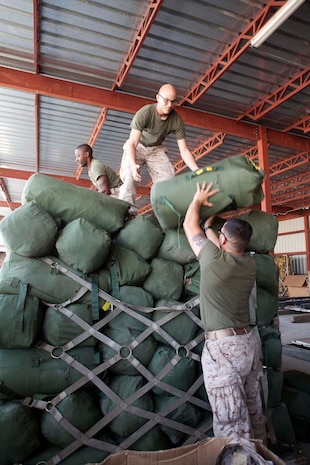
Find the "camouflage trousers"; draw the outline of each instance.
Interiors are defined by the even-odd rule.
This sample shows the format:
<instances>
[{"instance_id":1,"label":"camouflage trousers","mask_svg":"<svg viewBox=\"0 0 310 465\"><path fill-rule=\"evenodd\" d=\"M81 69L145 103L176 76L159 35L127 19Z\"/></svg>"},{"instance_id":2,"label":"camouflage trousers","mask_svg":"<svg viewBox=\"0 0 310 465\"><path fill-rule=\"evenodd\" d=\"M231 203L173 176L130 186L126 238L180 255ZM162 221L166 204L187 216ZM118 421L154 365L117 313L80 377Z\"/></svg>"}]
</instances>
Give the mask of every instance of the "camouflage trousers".
<instances>
[{"instance_id":1,"label":"camouflage trousers","mask_svg":"<svg viewBox=\"0 0 310 465\"><path fill-rule=\"evenodd\" d=\"M260 439L266 442L266 435L265 422L262 410L262 404L260 390L260 378L263 373L260 357L261 350L258 340L252 332L246 334L230 336L214 340L206 340L202 354L201 360L204 378L204 382L213 414L213 428L215 437L230 437L250 439Z\"/></svg>"},{"instance_id":2,"label":"camouflage trousers","mask_svg":"<svg viewBox=\"0 0 310 465\"><path fill-rule=\"evenodd\" d=\"M142 166L146 165L148 171L154 184L171 178L175 175L174 169L167 155L167 150L163 145L151 147L146 147L139 143L136 149L136 164ZM127 141L123 146L124 151L120 169L120 176L124 184L120 188L119 198L128 202L134 205L136 198L136 182L133 178L131 169L126 150Z\"/></svg>"}]
</instances>

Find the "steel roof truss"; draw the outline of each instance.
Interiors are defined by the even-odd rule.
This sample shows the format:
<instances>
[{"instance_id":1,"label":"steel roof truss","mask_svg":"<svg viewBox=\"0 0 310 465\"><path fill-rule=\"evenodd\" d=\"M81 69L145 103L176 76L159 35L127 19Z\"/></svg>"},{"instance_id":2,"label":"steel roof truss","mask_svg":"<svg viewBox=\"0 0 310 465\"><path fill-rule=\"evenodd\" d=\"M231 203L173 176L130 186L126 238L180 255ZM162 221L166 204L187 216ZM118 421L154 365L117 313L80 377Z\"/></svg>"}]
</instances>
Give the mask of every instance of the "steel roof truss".
<instances>
[{"instance_id":1,"label":"steel roof truss","mask_svg":"<svg viewBox=\"0 0 310 465\"><path fill-rule=\"evenodd\" d=\"M256 121L266 114L268 113L305 88L310 84L310 66L296 75L272 93L270 94L258 104L254 106L241 116L241 119L247 117L255 121Z\"/></svg>"},{"instance_id":2,"label":"steel roof truss","mask_svg":"<svg viewBox=\"0 0 310 465\"><path fill-rule=\"evenodd\" d=\"M115 85L113 87L115 90L116 86L121 87L141 47L156 17L156 16L160 9L163 0L150 0L147 10L143 18L129 50L116 79Z\"/></svg>"},{"instance_id":3,"label":"steel roof truss","mask_svg":"<svg viewBox=\"0 0 310 465\"><path fill-rule=\"evenodd\" d=\"M220 57L203 76L192 88L180 102L182 104L185 102L192 104L196 102L227 70L250 46L251 40L264 25L270 16L270 12L278 9L283 6L286 2L282 0L271 0L245 29L239 35L235 41L224 51Z\"/></svg>"},{"instance_id":4,"label":"steel roof truss","mask_svg":"<svg viewBox=\"0 0 310 465\"><path fill-rule=\"evenodd\" d=\"M309 152L303 152L296 155L286 159L269 167L270 177L271 177L289 170L295 167L300 166L310 161L310 156Z\"/></svg>"}]
</instances>

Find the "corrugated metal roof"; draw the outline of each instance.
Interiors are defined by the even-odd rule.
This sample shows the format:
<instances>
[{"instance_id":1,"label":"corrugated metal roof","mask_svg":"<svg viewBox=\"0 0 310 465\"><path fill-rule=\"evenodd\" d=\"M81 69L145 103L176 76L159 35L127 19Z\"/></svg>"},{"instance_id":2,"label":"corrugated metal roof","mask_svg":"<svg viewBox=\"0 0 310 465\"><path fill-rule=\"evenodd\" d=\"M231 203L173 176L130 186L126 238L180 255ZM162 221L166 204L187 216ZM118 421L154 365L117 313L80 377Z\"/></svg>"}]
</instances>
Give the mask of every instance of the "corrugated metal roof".
<instances>
[{"instance_id":1,"label":"corrugated metal roof","mask_svg":"<svg viewBox=\"0 0 310 465\"><path fill-rule=\"evenodd\" d=\"M139 23L142 19L145 9L145 2L137 1L126 1L120 0L112 1L88 2L77 0L66 0L66 2L44 1L40 9L40 67L42 73L110 89L116 77L120 67L131 44L134 30L138 28Z\"/></svg>"},{"instance_id":2,"label":"corrugated metal roof","mask_svg":"<svg viewBox=\"0 0 310 465\"><path fill-rule=\"evenodd\" d=\"M198 161L199 166L212 163L233 154L253 151L257 142L230 131L230 122L242 121L283 132L283 138L288 132L309 140L310 1L306 1L298 9L259 49L248 47L253 31L249 29L257 20L267 6L273 4L269 17L284 1L238 0L182 0L142 0L89 1L77 0L32 2L28 0L0 0L1 37L0 56L0 174L5 167L16 170L17 179L3 177L13 202L19 202L18 187L20 170L75 178L74 147L80 143L92 141L95 155L117 170L120 165L123 144L129 135L131 119L134 111L126 98L135 96L153 100L162 83L170 82L176 86L182 107L187 110L195 109L211 115L223 117L223 143L209 151L206 156ZM296 147L278 143L269 145L269 163L273 166L296 157L296 163L291 163L288 170L276 170L272 173L271 184L295 177L310 169L308 162L298 163L299 154L307 152L296 142ZM216 135L216 131L208 126L201 128L194 124L186 124L187 143L192 151ZM310 199L309 181L305 181L301 186L294 178L286 191L297 192L296 185L305 192L302 200L281 202L285 209L298 201L300 207L308 206ZM96 89L105 89L118 100L117 108L96 97ZM172 163L176 163L180 157L174 138L170 135L166 141ZM248 110L262 103L270 106L267 111L254 119ZM205 90L195 101L184 101L198 84ZM101 129L96 132L101 112L107 105L107 115ZM136 203L140 207L150 202L145 195ZM142 184L148 184L151 180L144 169ZM84 84L84 88L75 94L75 83ZM81 177L87 179L85 169ZM17 69L23 73L14 74Z\"/></svg>"}]
</instances>

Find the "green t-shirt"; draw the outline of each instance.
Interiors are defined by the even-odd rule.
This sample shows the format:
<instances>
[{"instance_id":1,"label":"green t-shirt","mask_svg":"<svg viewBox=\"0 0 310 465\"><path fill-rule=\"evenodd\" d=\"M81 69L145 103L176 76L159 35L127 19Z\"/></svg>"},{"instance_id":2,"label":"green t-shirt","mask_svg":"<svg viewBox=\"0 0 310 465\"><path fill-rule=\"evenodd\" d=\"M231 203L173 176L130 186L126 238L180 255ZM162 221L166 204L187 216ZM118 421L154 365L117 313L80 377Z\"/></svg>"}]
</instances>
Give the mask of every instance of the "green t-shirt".
<instances>
[{"instance_id":1,"label":"green t-shirt","mask_svg":"<svg viewBox=\"0 0 310 465\"><path fill-rule=\"evenodd\" d=\"M249 298L256 279L256 266L252 257L248 253L244 256L235 256L220 249L210 240L206 240L201 249L198 258L199 258L201 278L200 283L200 299L201 319L205 327L206 331L211 331L231 327L243 327L249 325L250 320L249 309Z\"/></svg>"},{"instance_id":2,"label":"green t-shirt","mask_svg":"<svg viewBox=\"0 0 310 465\"><path fill-rule=\"evenodd\" d=\"M131 123L131 129L139 130L142 134L139 142L146 146L157 146L162 144L168 134L173 133L175 134L177 140L185 139L185 127L182 118L177 114L175 110L171 111L166 120L160 119L156 109L156 104L149 104L139 109L135 115Z\"/></svg>"},{"instance_id":3,"label":"green t-shirt","mask_svg":"<svg viewBox=\"0 0 310 465\"><path fill-rule=\"evenodd\" d=\"M97 181L100 176L106 176L108 179L110 188L120 187L118 186L122 185L122 183L121 179L119 177L116 172L107 165L101 161L96 159L92 159L88 173L90 179L98 190L98 186Z\"/></svg>"}]
</instances>

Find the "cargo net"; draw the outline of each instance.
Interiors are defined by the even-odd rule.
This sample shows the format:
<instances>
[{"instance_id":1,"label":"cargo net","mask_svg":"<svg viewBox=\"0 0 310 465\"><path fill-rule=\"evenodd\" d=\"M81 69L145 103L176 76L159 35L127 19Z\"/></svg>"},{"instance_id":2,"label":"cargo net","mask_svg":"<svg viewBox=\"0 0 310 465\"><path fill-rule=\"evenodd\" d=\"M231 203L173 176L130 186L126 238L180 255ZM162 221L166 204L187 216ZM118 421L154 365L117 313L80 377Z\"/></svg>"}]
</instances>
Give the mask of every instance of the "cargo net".
<instances>
[{"instance_id":1,"label":"cargo net","mask_svg":"<svg viewBox=\"0 0 310 465\"><path fill-rule=\"evenodd\" d=\"M81 288L73 297L60 305L42 301L47 308L43 325L45 342L36 342L35 346L21 352L30 351L32 369L25 375L31 377L35 367L41 370L35 393L19 400L18 404L35 412L40 418L40 434L43 438L43 445L22 464L83 464L87 461L101 461L111 454L125 449L142 450L158 450L190 444L212 435L212 414L204 387L200 363L200 355L204 340L202 323L199 317L199 296L194 296L184 303L167 300L159 301L157 308L131 305L114 297L99 288L95 280L90 283L52 258L45 257L41 260L55 270L77 282ZM3 385L2 392L15 400L16 395ZM83 297L90 294L92 298L89 304L82 303ZM57 383L64 388L57 392ZM26 391L34 391L32 384ZM17 405L15 401L4 405ZM85 318L85 307L88 313Z\"/></svg>"}]
</instances>

